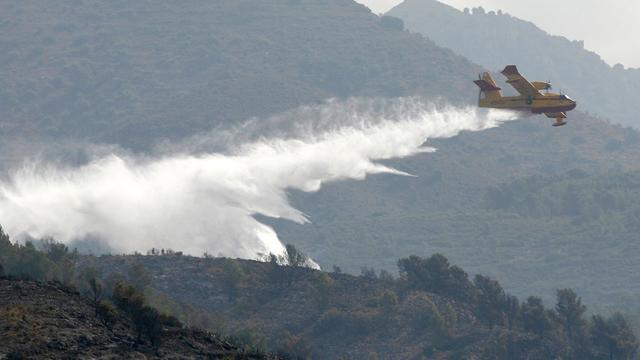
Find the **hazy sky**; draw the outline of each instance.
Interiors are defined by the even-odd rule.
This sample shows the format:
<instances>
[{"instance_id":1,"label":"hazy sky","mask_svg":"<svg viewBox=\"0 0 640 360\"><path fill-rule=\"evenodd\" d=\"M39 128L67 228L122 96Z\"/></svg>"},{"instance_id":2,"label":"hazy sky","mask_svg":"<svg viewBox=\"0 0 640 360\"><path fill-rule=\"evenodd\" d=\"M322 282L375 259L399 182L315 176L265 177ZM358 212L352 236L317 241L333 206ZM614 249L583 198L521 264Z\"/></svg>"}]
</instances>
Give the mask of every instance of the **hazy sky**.
<instances>
[{"instance_id":1,"label":"hazy sky","mask_svg":"<svg viewBox=\"0 0 640 360\"><path fill-rule=\"evenodd\" d=\"M627 67L640 67L640 0L540 0L534 1L512 0L442 0L440 1L461 9L465 7L483 6L487 11L501 9L519 18L531 21L544 30L551 34L564 36L572 40L584 40L586 48L594 51L601 55L605 61L612 65L616 63L621 63ZM402 0L355 0L368 6L376 13L381 13L402 2Z\"/></svg>"}]
</instances>

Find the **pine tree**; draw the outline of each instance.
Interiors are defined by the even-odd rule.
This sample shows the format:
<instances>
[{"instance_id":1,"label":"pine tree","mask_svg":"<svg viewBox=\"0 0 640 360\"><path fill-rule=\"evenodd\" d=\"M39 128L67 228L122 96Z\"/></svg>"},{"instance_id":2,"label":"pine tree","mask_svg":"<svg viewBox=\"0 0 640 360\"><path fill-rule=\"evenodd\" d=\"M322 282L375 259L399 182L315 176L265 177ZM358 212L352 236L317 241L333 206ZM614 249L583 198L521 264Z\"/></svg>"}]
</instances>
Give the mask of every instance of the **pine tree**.
<instances>
[{"instance_id":1,"label":"pine tree","mask_svg":"<svg viewBox=\"0 0 640 360\"><path fill-rule=\"evenodd\" d=\"M540 298L532 296L528 298L526 302L521 305L521 316L524 329L534 333L541 337L543 336L545 331L550 327L550 322Z\"/></svg>"},{"instance_id":2,"label":"pine tree","mask_svg":"<svg viewBox=\"0 0 640 360\"><path fill-rule=\"evenodd\" d=\"M504 314L503 311L506 301L506 296L501 286L497 281L478 274L474 279L474 283L479 292L478 303L478 308L480 316L489 324L489 328L493 329L493 325L502 323Z\"/></svg>"},{"instance_id":3,"label":"pine tree","mask_svg":"<svg viewBox=\"0 0 640 360\"><path fill-rule=\"evenodd\" d=\"M559 318L563 325L569 340L572 341L575 335L579 334L583 330L585 325L585 320L582 318L587 308L581 302L581 298L577 296L573 290L569 289L559 289L557 292L557 298L556 311Z\"/></svg>"},{"instance_id":4,"label":"pine tree","mask_svg":"<svg viewBox=\"0 0 640 360\"><path fill-rule=\"evenodd\" d=\"M612 317L606 320L600 315L593 316L591 328L591 340L598 358L602 355L607 356L610 360L617 359L630 359L639 347L638 340L622 315L616 312Z\"/></svg>"},{"instance_id":5,"label":"pine tree","mask_svg":"<svg viewBox=\"0 0 640 360\"><path fill-rule=\"evenodd\" d=\"M504 309L507 318L508 330L512 330L517 320L520 309L520 304L517 296L507 295L505 299Z\"/></svg>"},{"instance_id":6,"label":"pine tree","mask_svg":"<svg viewBox=\"0 0 640 360\"><path fill-rule=\"evenodd\" d=\"M95 310L95 316L98 317L99 307L103 294L103 287L101 283L93 276L89 281L90 298Z\"/></svg>"}]
</instances>

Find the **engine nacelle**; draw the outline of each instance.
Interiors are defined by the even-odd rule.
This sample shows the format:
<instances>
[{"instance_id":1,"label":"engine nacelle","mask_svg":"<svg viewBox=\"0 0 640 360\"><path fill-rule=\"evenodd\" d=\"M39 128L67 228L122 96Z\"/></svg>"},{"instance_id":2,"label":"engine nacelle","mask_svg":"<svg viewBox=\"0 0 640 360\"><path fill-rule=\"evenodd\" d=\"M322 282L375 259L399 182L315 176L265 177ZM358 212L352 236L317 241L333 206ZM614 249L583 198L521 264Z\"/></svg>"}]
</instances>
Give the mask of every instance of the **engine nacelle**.
<instances>
[{"instance_id":1,"label":"engine nacelle","mask_svg":"<svg viewBox=\"0 0 640 360\"><path fill-rule=\"evenodd\" d=\"M552 88L552 87L551 83L545 82L535 81L531 84L538 90L548 90Z\"/></svg>"}]
</instances>

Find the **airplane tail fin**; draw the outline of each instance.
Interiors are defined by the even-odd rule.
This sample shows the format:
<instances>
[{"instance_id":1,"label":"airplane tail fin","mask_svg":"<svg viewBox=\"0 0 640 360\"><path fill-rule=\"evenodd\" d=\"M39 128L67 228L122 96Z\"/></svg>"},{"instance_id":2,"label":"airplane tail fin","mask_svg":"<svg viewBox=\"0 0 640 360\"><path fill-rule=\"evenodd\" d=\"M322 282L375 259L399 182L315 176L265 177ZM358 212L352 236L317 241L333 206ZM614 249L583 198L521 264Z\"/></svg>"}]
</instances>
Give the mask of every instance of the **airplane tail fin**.
<instances>
[{"instance_id":1,"label":"airplane tail fin","mask_svg":"<svg viewBox=\"0 0 640 360\"><path fill-rule=\"evenodd\" d=\"M473 81L480 89L481 93L485 93L485 98L490 100L502 98L502 94L501 89L496 83L492 77L488 72L484 72L480 80Z\"/></svg>"}]
</instances>

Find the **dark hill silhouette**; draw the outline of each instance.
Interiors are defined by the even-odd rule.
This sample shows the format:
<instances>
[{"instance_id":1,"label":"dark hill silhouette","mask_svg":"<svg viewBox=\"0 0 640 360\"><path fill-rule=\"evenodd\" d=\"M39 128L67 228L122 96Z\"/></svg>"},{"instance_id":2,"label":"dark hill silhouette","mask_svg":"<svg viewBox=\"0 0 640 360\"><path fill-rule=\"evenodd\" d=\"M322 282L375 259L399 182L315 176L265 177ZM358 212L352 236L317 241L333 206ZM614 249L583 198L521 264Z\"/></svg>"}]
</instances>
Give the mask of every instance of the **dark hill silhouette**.
<instances>
[{"instance_id":1,"label":"dark hill silhouette","mask_svg":"<svg viewBox=\"0 0 640 360\"><path fill-rule=\"evenodd\" d=\"M533 80L547 81L551 80L555 90L562 90L577 100L579 108L595 113L614 122L630 126L640 127L640 104L637 100L637 95L640 91L640 69L624 69L621 65L609 66L596 53L586 50L582 41L571 41L563 37L550 35L530 22L524 21L505 13L487 12L479 7L467 12L463 12L434 0L407 0L387 13L402 20L409 31L421 33L433 40L439 45L446 47L493 71L500 71L508 64L517 64L523 74ZM567 16L567 22L570 27L571 17Z\"/></svg>"}]
</instances>

